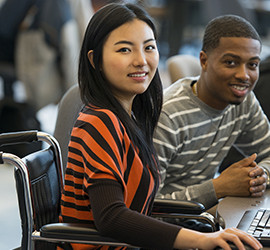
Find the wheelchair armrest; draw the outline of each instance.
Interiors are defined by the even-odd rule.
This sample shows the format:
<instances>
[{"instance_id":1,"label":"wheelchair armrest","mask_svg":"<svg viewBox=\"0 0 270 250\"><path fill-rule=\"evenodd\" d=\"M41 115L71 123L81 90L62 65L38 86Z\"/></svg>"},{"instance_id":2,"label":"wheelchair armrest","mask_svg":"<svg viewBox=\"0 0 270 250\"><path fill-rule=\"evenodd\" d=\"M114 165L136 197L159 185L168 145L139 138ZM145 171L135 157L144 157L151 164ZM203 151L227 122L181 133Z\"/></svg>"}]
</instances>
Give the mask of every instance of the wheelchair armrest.
<instances>
[{"instance_id":1,"label":"wheelchair armrest","mask_svg":"<svg viewBox=\"0 0 270 250\"><path fill-rule=\"evenodd\" d=\"M45 239L49 241L56 242L69 242L91 244L98 244L114 246L131 246L126 243L120 242L111 238L102 236L99 233L95 228L90 225L75 223L52 223L42 226L40 229L40 238L36 238L36 240L41 240Z\"/></svg>"},{"instance_id":2,"label":"wheelchair armrest","mask_svg":"<svg viewBox=\"0 0 270 250\"><path fill-rule=\"evenodd\" d=\"M62 239L67 238L72 239L76 238L77 239L85 239L85 237L91 237L95 238L98 234L99 237L98 231L96 229L92 228L87 225L83 224L63 223L51 223L53 224L48 224L41 227L40 231L40 235L43 237L50 238L57 238L55 237Z\"/></svg>"},{"instance_id":3,"label":"wheelchair armrest","mask_svg":"<svg viewBox=\"0 0 270 250\"><path fill-rule=\"evenodd\" d=\"M189 228L195 230L205 232L211 232L218 231L220 230L220 226L218 221L215 217L210 214L206 212L204 212L200 214L181 214L177 213L167 214L153 214L152 216L155 218L161 219L169 223L178 225ZM187 224L193 221L191 226Z\"/></svg>"},{"instance_id":4,"label":"wheelchair armrest","mask_svg":"<svg viewBox=\"0 0 270 250\"><path fill-rule=\"evenodd\" d=\"M54 242L73 242L89 244L97 244L115 246L126 246L131 247L128 244L121 242L115 240L108 237L101 236L97 230L97 229L90 225L74 223L54 223L45 225L40 228L40 237L36 237L36 240L46 240ZM177 218L196 219L205 219L200 214L206 210L203 205L199 203L191 201L182 201L163 199L159 199L155 198L154 207L153 206L152 216L157 217Z\"/></svg>"},{"instance_id":5,"label":"wheelchair armrest","mask_svg":"<svg viewBox=\"0 0 270 250\"><path fill-rule=\"evenodd\" d=\"M205 211L205 208L203 204L193 201L184 201L168 199L164 199L156 198L154 202L154 205L152 210L152 214L158 214L163 213L167 214L171 213L188 214L200 214Z\"/></svg>"},{"instance_id":6,"label":"wheelchair armrest","mask_svg":"<svg viewBox=\"0 0 270 250\"><path fill-rule=\"evenodd\" d=\"M6 145L22 143L28 143L36 141L38 141L38 139L37 135L38 131L36 130L33 130L29 131L22 131L16 132L2 133L0 139L0 144L1 146Z\"/></svg>"}]
</instances>

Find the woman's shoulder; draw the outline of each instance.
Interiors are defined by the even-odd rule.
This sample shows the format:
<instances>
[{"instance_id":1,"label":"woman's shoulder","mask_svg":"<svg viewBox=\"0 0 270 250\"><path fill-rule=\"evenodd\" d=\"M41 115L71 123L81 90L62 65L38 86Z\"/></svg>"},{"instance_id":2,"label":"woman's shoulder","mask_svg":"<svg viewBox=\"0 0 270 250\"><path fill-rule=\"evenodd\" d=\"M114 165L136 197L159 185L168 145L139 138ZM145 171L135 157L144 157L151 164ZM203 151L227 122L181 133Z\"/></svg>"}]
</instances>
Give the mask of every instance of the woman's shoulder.
<instances>
[{"instance_id":1,"label":"woman's shoulder","mask_svg":"<svg viewBox=\"0 0 270 250\"><path fill-rule=\"evenodd\" d=\"M101 126L114 127L123 127L121 122L117 115L112 111L110 109L94 107L85 106L80 113L77 121L81 123L90 123L94 126L97 127L103 125Z\"/></svg>"},{"instance_id":2,"label":"woman's shoulder","mask_svg":"<svg viewBox=\"0 0 270 250\"><path fill-rule=\"evenodd\" d=\"M89 116L93 119L102 119L102 120L107 118L114 119L118 119L117 115L112 111L110 109L95 107L91 107L86 105L81 111L79 117L84 117L82 116L89 117Z\"/></svg>"}]
</instances>

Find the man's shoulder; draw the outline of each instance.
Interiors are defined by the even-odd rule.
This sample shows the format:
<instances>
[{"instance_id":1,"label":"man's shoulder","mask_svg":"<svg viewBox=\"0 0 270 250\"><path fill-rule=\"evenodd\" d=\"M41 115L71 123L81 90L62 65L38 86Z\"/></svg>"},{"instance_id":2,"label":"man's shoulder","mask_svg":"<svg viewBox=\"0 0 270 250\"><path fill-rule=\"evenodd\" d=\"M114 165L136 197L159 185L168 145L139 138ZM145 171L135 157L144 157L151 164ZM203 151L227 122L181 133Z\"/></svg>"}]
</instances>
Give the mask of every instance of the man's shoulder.
<instances>
[{"instance_id":1,"label":"man's shoulder","mask_svg":"<svg viewBox=\"0 0 270 250\"><path fill-rule=\"evenodd\" d=\"M181 96L186 94L189 90L190 85L192 81L197 80L197 78L195 77L186 77L188 78L183 78L178 80L164 90L164 103L170 100Z\"/></svg>"},{"instance_id":2,"label":"man's shoulder","mask_svg":"<svg viewBox=\"0 0 270 250\"><path fill-rule=\"evenodd\" d=\"M167 88L164 92L164 94L162 110L161 114L160 121L166 117L170 117L170 119L178 119L176 120L182 119L181 117L181 113L191 109L194 105L196 106L192 97L192 90L190 86L191 82L195 80L196 82L196 78L182 78L184 79L180 79Z\"/></svg>"},{"instance_id":3,"label":"man's shoulder","mask_svg":"<svg viewBox=\"0 0 270 250\"><path fill-rule=\"evenodd\" d=\"M259 104L255 95L253 91L252 91L246 96L245 100L239 105L245 108L246 107L248 107L249 110L252 105L253 107L254 102Z\"/></svg>"}]
</instances>

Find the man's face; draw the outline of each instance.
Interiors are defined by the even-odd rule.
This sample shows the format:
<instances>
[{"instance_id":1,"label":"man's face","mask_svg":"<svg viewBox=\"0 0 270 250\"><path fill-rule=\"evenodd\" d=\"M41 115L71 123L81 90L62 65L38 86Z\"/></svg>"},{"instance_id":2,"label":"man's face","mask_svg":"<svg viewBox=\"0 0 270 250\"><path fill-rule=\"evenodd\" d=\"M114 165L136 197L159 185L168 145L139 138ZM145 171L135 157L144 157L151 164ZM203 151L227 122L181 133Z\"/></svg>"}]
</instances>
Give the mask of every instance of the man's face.
<instances>
[{"instance_id":1,"label":"man's face","mask_svg":"<svg viewBox=\"0 0 270 250\"><path fill-rule=\"evenodd\" d=\"M213 108L221 110L225 108L230 104L240 104L249 92L254 88L259 75L259 67L261 46L259 41L250 38L234 37L222 37L219 42L219 46L211 51L206 53L202 51L200 54L200 59L202 67L202 74L198 85L198 95L200 99Z\"/></svg>"}]
</instances>

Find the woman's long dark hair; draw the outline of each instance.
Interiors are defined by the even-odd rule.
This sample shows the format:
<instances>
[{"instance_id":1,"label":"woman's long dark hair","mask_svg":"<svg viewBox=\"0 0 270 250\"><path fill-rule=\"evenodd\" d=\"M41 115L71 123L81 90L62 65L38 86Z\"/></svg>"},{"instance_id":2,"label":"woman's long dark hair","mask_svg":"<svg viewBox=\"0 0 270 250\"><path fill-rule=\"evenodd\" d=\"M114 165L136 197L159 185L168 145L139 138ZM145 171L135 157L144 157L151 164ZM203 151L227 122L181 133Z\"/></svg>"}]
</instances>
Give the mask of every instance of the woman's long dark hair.
<instances>
[{"instance_id":1,"label":"woman's long dark hair","mask_svg":"<svg viewBox=\"0 0 270 250\"><path fill-rule=\"evenodd\" d=\"M159 118L162 104L162 85L159 74L157 70L147 90L143 93L136 96L133 102L132 111L136 118L136 122L131 118L111 92L110 85L104 77L99 66L102 65L102 58L103 46L110 32L122 25L135 19L141 20L148 24L156 37L156 31L153 23L150 17L144 9L132 4L114 4L108 5L97 11L89 23L87 28L85 34L80 54L78 77L81 97L84 104L109 109L117 115L126 128L127 132L134 144L138 147L142 161L144 165L148 164L155 177L157 177L157 158L153 144L153 133ZM89 50L93 50L93 61L95 68L90 64L87 54Z\"/></svg>"}]
</instances>

